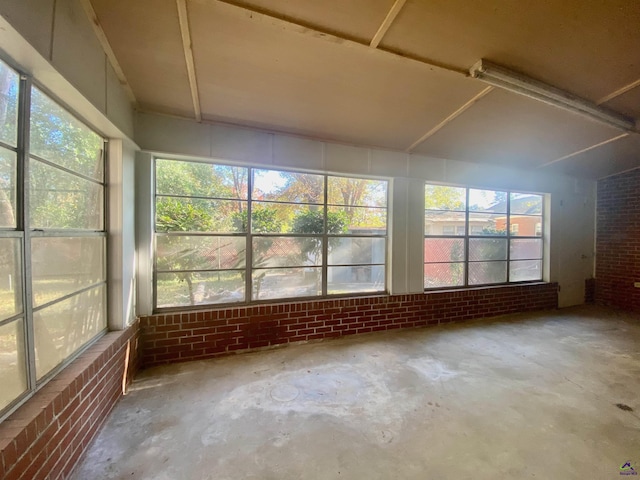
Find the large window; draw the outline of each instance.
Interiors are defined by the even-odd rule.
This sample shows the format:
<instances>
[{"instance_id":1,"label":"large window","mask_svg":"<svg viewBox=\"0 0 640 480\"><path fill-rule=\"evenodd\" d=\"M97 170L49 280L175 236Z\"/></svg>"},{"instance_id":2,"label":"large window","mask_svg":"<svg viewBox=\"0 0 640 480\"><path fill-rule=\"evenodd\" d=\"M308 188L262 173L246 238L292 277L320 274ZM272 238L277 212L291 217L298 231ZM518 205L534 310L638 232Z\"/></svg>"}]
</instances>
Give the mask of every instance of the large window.
<instances>
[{"instance_id":1,"label":"large window","mask_svg":"<svg viewBox=\"0 0 640 480\"><path fill-rule=\"evenodd\" d=\"M449 186L427 185L425 191L424 288L432 288L497 284L510 282L537 281L542 280L543 239L543 196L539 194L486 190Z\"/></svg>"},{"instance_id":2,"label":"large window","mask_svg":"<svg viewBox=\"0 0 640 480\"><path fill-rule=\"evenodd\" d=\"M30 78L20 75L0 61L0 386L0 415L32 392L58 368L106 328L106 239L104 215L104 140L37 88L31 86Z\"/></svg>"},{"instance_id":3,"label":"large window","mask_svg":"<svg viewBox=\"0 0 640 480\"><path fill-rule=\"evenodd\" d=\"M309 298L328 295L386 291L387 181L257 168L238 167L191 161L155 159L155 308L183 307L289 298Z\"/></svg>"}]
</instances>

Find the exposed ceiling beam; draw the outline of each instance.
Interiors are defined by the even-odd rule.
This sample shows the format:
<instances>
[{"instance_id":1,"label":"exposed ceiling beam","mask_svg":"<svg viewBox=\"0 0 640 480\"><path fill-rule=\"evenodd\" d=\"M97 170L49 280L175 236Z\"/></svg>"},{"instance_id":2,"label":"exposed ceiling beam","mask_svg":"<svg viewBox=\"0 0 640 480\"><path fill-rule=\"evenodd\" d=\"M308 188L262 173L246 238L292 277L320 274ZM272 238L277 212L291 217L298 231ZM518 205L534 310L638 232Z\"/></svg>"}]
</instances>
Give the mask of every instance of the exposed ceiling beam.
<instances>
[{"instance_id":1,"label":"exposed ceiling beam","mask_svg":"<svg viewBox=\"0 0 640 480\"><path fill-rule=\"evenodd\" d=\"M597 105L601 105L637 87L640 87L640 79L639 79L603 97L596 102Z\"/></svg>"},{"instance_id":2,"label":"exposed ceiling beam","mask_svg":"<svg viewBox=\"0 0 640 480\"><path fill-rule=\"evenodd\" d=\"M495 87L488 86L468 101L447 117L417 140L405 150L410 153L415 148L440 130L472 106L478 101L492 91Z\"/></svg>"},{"instance_id":3,"label":"exposed ceiling beam","mask_svg":"<svg viewBox=\"0 0 640 480\"><path fill-rule=\"evenodd\" d=\"M626 137L630 135L630 133L624 133L617 136L588 147L575 152L569 154L559 158L545 163L537 166L537 168L542 168L562 161L575 156L589 151L613 142Z\"/></svg>"},{"instance_id":4,"label":"exposed ceiling beam","mask_svg":"<svg viewBox=\"0 0 640 480\"><path fill-rule=\"evenodd\" d=\"M177 4L178 16L187 71L194 110L195 118L199 123L202 120L201 109L195 71L195 66L192 47L192 43L188 18L188 14L186 0L176 0Z\"/></svg>"},{"instance_id":5,"label":"exposed ceiling beam","mask_svg":"<svg viewBox=\"0 0 640 480\"><path fill-rule=\"evenodd\" d=\"M377 48L389 28L404 5L407 0L396 0L374 36L370 43L370 47Z\"/></svg>"},{"instance_id":6,"label":"exposed ceiling beam","mask_svg":"<svg viewBox=\"0 0 640 480\"><path fill-rule=\"evenodd\" d=\"M98 19L90 0L80 0L81 3L99 41L106 55L109 62L114 70L119 82L124 89L129 99L135 107L137 104L137 100L115 55L112 49L104 31Z\"/></svg>"},{"instance_id":7,"label":"exposed ceiling beam","mask_svg":"<svg viewBox=\"0 0 640 480\"><path fill-rule=\"evenodd\" d=\"M366 47L367 52L386 55L401 61L417 63L427 66L433 69L438 69L456 73L468 77L468 71L464 69L407 53L381 47L372 50L369 44L339 32L332 31L319 26L286 16L274 11L247 5L239 0L207 0L211 3L226 4L245 11L252 21L269 23L280 29L320 39L328 42L342 45L348 48L361 48Z\"/></svg>"}]
</instances>

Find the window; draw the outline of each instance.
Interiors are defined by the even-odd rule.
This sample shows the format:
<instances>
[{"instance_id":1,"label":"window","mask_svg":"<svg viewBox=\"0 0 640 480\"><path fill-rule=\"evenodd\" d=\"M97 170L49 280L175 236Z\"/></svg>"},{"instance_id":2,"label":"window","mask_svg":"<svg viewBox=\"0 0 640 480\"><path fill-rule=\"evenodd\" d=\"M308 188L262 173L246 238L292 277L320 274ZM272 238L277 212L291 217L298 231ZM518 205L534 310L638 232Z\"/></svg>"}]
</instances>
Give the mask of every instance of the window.
<instances>
[{"instance_id":1,"label":"window","mask_svg":"<svg viewBox=\"0 0 640 480\"><path fill-rule=\"evenodd\" d=\"M104 140L36 87L32 87L30 78L20 75L0 61L0 386L0 414L27 397L82 348L106 329L106 237L104 215L105 184L104 175Z\"/></svg>"},{"instance_id":2,"label":"window","mask_svg":"<svg viewBox=\"0 0 640 480\"><path fill-rule=\"evenodd\" d=\"M541 280L543 251L542 236L542 227L543 196L538 194L473 189L460 187L431 185L427 184L425 190L424 288L485 285L512 282ZM465 235L468 226L469 234Z\"/></svg>"},{"instance_id":3,"label":"window","mask_svg":"<svg viewBox=\"0 0 640 480\"><path fill-rule=\"evenodd\" d=\"M309 298L329 295L386 291L387 181L257 168L238 167L192 161L156 159L155 226L155 308L171 308L291 298Z\"/></svg>"}]
</instances>

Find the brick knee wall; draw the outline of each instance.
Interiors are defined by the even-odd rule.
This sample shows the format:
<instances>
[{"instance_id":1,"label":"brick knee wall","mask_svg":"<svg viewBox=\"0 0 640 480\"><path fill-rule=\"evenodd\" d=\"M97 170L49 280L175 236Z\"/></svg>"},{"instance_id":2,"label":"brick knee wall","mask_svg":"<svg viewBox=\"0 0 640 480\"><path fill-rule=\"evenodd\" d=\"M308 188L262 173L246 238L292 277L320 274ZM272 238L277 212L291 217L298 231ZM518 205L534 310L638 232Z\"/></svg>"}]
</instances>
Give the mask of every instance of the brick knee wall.
<instances>
[{"instance_id":1,"label":"brick knee wall","mask_svg":"<svg viewBox=\"0 0 640 480\"><path fill-rule=\"evenodd\" d=\"M140 318L142 367L167 363L207 358L276 345L386 330L427 326L526 311L557 308L557 283L537 283L402 295L391 295L310 301L295 301L282 303L153 315Z\"/></svg>"},{"instance_id":2,"label":"brick knee wall","mask_svg":"<svg viewBox=\"0 0 640 480\"><path fill-rule=\"evenodd\" d=\"M0 424L0 479L7 480L63 479L67 478L122 394L123 382L131 381L139 364L138 344L139 328L137 323L125 331L108 333L83 353L42 388L29 400Z\"/></svg>"},{"instance_id":3,"label":"brick knee wall","mask_svg":"<svg viewBox=\"0 0 640 480\"><path fill-rule=\"evenodd\" d=\"M640 282L640 168L636 170L599 180L597 186L596 268L595 299L597 303L631 310L640 311L640 288L634 287L634 282Z\"/></svg>"}]
</instances>

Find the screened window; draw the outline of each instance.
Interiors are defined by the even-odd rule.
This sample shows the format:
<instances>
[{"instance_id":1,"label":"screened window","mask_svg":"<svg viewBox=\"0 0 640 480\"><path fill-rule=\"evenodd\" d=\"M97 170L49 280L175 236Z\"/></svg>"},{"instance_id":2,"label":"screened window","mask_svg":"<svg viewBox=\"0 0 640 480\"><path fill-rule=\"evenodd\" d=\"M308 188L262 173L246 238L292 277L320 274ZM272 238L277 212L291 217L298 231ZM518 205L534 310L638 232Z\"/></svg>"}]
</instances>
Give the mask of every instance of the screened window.
<instances>
[{"instance_id":1,"label":"screened window","mask_svg":"<svg viewBox=\"0 0 640 480\"><path fill-rule=\"evenodd\" d=\"M432 185L426 184L425 191L424 288L430 288L483 285L513 282L541 280L543 255L542 228L543 196L538 194L475 189L460 187Z\"/></svg>"},{"instance_id":2,"label":"screened window","mask_svg":"<svg viewBox=\"0 0 640 480\"><path fill-rule=\"evenodd\" d=\"M0 386L0 413L27 396L60 366L106 328L106 239L104 215L104 140L36 87L32 87L30 78L19 74L0 61Z\"/></svg>"},{"instance_id":3,"label":"screened window","mask_svg":"<svg viewBox=\"0 0 640 480\"><path fill-rule=\"evenodd\" d=\"M234 167L200 162L156 159L155 228L156 232L155 307L161 308L233 303L289 298L309 298L327 295L384 291L386 287L387 181L257 168Z\"/></svg>"}]
</instances>

